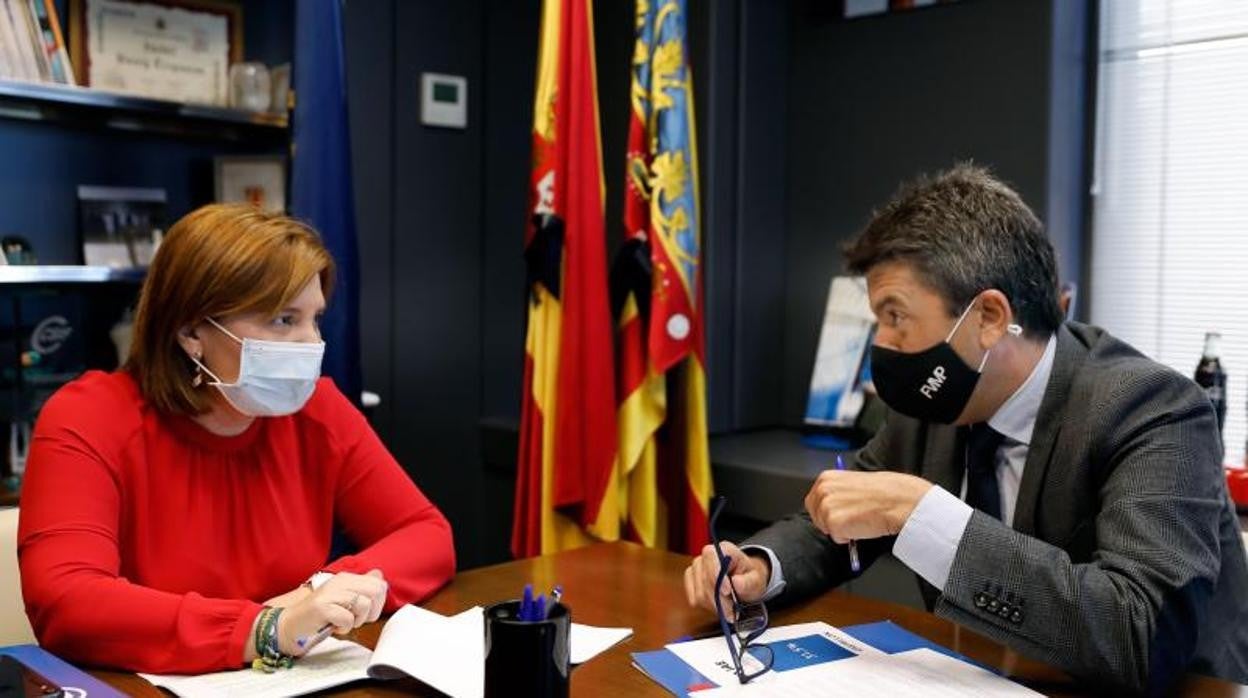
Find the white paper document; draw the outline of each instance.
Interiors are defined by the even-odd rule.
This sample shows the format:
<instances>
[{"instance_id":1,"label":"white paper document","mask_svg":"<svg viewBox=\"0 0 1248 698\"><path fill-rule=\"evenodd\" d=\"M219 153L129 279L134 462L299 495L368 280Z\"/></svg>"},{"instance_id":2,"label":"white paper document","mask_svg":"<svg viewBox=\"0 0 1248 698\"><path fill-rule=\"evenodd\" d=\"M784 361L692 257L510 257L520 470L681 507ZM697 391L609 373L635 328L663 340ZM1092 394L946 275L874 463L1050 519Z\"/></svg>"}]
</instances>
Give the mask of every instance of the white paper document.
<instances>
[{"instance_id":1,"label":"white paper document","mask_svg":"<svg viewBox=\"0 0 1248 698\"><path fill-rule=\"evenodd\" d=\"M232 697L278 698L312 693L353 681L369 678L368 666L373 653L358 644L329 637L315 647L290 669L269 674L249 669L191 676L138 674L151 683L183 697L223 698Z\"/></svg>"},{"instance_id":2,"label":"white paper document","mask_svg":"<svg viewBox=\"0 0 1248 698\"><path fill-rule=\"evenodd\" d=\"M755 681L745 685L734 682L721 687L697 692L698 698L814 698L826 696L860 696L898 698L959 698L975 696L1033 697L1043 695L981 668L925 648L890 655L879 653L865 653L854 658L820 664L782 673L770 672L763 677L775 675L772 681Z\"/></svg>"},{"instance_id":3,"label":"white paper document","mask_svg":"<svg viewBox=\"0 0 1248 698\"><path fill-rule=\"evenodd\" d=\"M248 669L193 676L139 674L154 685L165 688L184 698L222 698L245 697L276 698L306 694L361 679L394 679L409 675L454 698L478 698L483 695L484 669L483 609L478 606L449 617L409 604L396 612L386 623L380 635L375 653L351 642L328 638L296 663L292 669L266 674ZM631 628L601 628L573 623L571 627L570 658L573 664L584 662L631 635Z\"/></svg>"},{"instance_id":4,"label":"white paper document","mask_svg":"<svg viewBox=\"0 0 1248 698\"><path fill-rule=\"evenodd\" d=\"M572 664L580 664L589 660L632 635L632 629L624 627L598 627L572 623L570 641L570 660Z\"/></svg>"},{"instance_id":5,"label":"white paper document","mask_svg":"<svg viewBox=\"0 0 1248 698\"><path fill-rule=\"evenodd\" d=\"M807 666L826 662L843 663L844 658L857 655L883 653L826 623L814 622L770 628L754 641L753 645L772 645L777 671L770 671L759 676L753 682L764 683L774 681L782 674L797 670L797 666ZM738 682L724 637L720 636L700 640L668 644L666 648L703 676L720 685ZM746 673L754 673L762 670L763 664L747 652L741 659Z\"/></svg>"}]
</instances>

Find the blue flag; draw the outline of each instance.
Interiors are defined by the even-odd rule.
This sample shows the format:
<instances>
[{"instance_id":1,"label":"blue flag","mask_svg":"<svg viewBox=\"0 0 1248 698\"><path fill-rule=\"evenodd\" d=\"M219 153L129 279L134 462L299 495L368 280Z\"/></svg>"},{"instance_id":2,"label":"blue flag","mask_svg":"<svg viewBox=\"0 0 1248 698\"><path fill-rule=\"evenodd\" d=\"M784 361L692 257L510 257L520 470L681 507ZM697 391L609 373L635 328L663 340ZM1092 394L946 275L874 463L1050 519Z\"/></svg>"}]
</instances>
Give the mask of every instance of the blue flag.
<instances>
[{"instance_id":1,"label":"blue flag","mask_svg":"<svg viewBox=\"0 0 1248 698\"><path fill-rule=\"evenodd\" d=\"M296 99L293 121L291 214L315 226L338 266L335 288L320 328L327 345L323 369L351 401L359 405L362 385L359 340L359 274L348 120L342 0L296 0L294 83Z\"/></svg>"}]
</instances>

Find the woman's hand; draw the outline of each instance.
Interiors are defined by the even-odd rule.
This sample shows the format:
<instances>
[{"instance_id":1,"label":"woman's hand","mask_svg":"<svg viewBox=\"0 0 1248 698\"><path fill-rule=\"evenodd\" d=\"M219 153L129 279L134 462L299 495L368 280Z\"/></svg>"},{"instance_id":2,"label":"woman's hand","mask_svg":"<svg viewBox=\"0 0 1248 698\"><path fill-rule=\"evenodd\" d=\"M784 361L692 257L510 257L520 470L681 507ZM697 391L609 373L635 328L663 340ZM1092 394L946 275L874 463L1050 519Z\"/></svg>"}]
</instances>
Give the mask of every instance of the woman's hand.
<instances>
[{"instance_id":1,"label":"woman's hand","mask_svg":"<svg viewBox=\"0 0 1248 698\"><path fill-rule=\"evenodd\" d=\"M297 640L311 637L326 625L332 626L335 635L343 635L365 623L377 621L384 607L389 587L380 570L374 569L366 574L338 573L318 589L307 593L304 598L286 607L278 619L278 644L282 653L297 656L304 654L311 647L300 647ZM289 592L278 599L290 596L296 592Z\"/></svg>"},{"instance_id":2,"label":"woman's hand","mask_svg":"<svg viewBox=\"0 0 1248 698\"><path fill-rule=\"evenodd\" d=\"M313 593L312 589L305 583L286 593L276 596L264 601L262 605L277 608L288 608L295 605L309 596Z\"/></svg>"}]
</instances>

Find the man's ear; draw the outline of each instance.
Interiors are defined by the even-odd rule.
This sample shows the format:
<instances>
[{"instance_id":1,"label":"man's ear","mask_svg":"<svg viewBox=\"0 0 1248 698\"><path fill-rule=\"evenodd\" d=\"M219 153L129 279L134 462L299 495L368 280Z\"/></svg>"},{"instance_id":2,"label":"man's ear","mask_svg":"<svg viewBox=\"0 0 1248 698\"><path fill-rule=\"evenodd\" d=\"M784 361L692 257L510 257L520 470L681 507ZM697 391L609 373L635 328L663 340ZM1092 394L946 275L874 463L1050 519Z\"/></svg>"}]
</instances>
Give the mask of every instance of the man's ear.
<instances>
[{"instance_id":1,"label":"man's ear","mask_svg":"<svg viewBox=\"0 0 1248 698\"><path fill-rule=\"evenodd\" d=\"M981 349L990 349L1007 334L1017 336L1021 334L1021 327L1017 325L1008 299L1000 290L991 289L980 295L979 310L979 333Z\"/></svg>"}]
</instances>

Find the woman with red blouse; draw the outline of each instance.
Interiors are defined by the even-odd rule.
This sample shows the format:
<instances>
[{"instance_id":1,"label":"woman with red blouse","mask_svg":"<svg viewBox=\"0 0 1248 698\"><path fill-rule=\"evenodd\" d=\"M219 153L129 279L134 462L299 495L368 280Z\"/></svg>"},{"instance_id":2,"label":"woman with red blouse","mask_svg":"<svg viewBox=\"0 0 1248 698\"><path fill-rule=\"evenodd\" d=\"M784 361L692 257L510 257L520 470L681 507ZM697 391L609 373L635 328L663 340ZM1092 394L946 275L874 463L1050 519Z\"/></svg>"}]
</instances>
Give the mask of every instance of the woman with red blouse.
<instances>
[{"instance_id":1,"label":"woman with red blouse","mask_svg":"<svg viewBox=\"0 0 1248 698\"><path fill-rule=\"evenodd\" d=\"M323 345L317 325L333 280L333 261L314 231L298 221L245 206L210 205L189 214L170 229L148 271L139 302L131 352L121 371L88 373L60 389L41 410L31 443L19 525L19 558L26 609L42 647L72 661L142 672L197 673L239 667L254 660L261 669L290 664L324 628L342 634L406 603L422 601L450 579L454 570L452 534L446 519L409 479L361 415L328 378L319 378ZM359 547L358 553L327 562L335 522Z\"/></svg>"}]
</instances>

